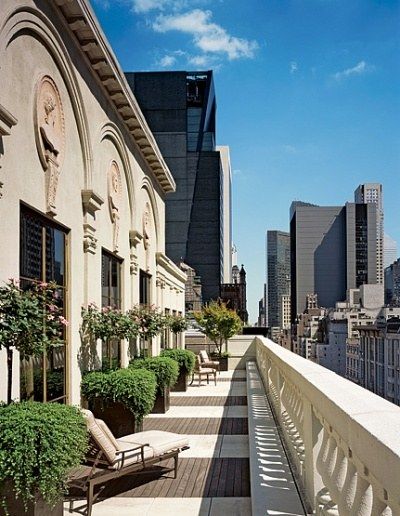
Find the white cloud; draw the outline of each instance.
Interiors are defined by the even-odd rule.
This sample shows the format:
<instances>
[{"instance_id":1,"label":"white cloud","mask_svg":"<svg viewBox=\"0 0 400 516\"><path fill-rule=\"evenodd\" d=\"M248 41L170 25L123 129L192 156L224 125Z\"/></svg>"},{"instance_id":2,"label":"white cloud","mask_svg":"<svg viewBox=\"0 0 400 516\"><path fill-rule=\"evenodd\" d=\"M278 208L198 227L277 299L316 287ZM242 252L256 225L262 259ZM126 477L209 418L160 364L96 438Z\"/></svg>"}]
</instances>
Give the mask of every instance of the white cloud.
<instances>
[{"instance_id":1,"label":"white cloud","mask_svg":"<svg viewBox=\"0 0 400 516\"><path fill-rule=\"evenodd\" d=\"M351 68L348 68L342 71L338 72L337 72L332 76L338 81L340 81L354 75L362 75L369 72L374 70L374 66L370 65L369 65L363 60Z\"/></svg>"},{"instance_id":2,"label":"white cloud","mask_svg":"<svg viewBox=\"0 0 400 516\"><path fill-rule=\"evenodd\" d=\"M176 57L172 55L166 55L160 59L158 63L161 67L165 68L170 67L176 63Z\"/></svg>"},{"instance_id":3,"label":"white cloud","mask_svg":"<svg viewBox=\"0 0 400 516\"><path fill-rule=\"evenodd\" d=\"M155 31L164 33L170 31L178 31L192 35L194 44L205 53L226 54L229 60L241 58L253 58L255 51L258 47L257 42L231 36L224 28L215 23L211 22L212 15L211 11L205 10L195 9L186 13L169 15L159 15L153 25Z\"/></svg>"},{"instance_id":4,"label":"white cloud","mask_svg":"<svg viewBox=\"0 0 400 516\"><path fill-rule=\"evenodd\" d=\"M144 13L153 10L158 9L156 10L161 10L165 7L164 6L171 2L168 0L132 0L132 6L133 10L137 13Z\"/></svg>"},{"instance_id":5,"label":"white cloud","mask_svg":"<svg viewBox=\"0 0 400 516\"><path fill-rule=\"evenodd\" d=\"M290 65L290 73L293 74L298 71L298 66L297 62L293 61L291 61L289 67Z\"/></svg>"}]
</instances>

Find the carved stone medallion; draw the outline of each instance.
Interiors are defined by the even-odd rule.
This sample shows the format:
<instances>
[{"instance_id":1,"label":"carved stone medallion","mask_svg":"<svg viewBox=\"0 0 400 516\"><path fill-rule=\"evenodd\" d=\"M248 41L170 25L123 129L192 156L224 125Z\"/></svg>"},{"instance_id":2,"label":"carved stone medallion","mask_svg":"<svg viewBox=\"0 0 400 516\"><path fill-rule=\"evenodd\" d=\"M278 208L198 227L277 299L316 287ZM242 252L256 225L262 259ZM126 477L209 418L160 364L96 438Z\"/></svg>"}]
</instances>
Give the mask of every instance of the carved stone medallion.
<instances>
[{"instance_id":1,"label":"carved stone medallion","mask_svg":"<svg viewBox=\"0 0 400 516\"><path fill-rule=\"evenodd\" d=\"M64 157L65 143L65 133L64 116L61 98L59 91L53 79L48 76L43 76L37 85L36 94L35 127L37 148L40 159L45 172L46 212L53 215L56 215L56 196L59 176Z\"/></svg>"},{"instance_id":2,"label":"carved stone medallion","mask_svg":"<svg viewBox=\"0 0 400 516\"><path fill-rule=\"evenodd\" d=\"M119 242L120 212L121 208L122 186L121 174L118 165L115 161L112 161L108 171L108 192L109 210L111 221L113 225L113 250L118 252Z\"/></svg>"}]
</instances>

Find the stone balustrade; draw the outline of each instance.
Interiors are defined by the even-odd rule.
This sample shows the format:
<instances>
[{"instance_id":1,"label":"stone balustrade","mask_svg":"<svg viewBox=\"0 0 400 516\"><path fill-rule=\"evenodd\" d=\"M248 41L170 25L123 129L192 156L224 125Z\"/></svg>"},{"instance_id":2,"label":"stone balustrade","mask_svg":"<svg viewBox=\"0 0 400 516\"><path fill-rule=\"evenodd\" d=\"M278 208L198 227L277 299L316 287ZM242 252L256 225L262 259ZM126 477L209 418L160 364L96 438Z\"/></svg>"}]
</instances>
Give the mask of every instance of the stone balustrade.
<instances>
[{"instance_id":1,"label":"stone balustrade","mask_svg":"<svg viewBox=\"0 0 400 516\"><path fill-rule=\"evenodd\" d=\"M400 516L400 408L328 370L285 349L266 338L256 337L252 342L253 349L255 344L257 365L281 432L294 474L303 493L308 510L318 515L341 516Z\"/></svg>"}]
</instances>

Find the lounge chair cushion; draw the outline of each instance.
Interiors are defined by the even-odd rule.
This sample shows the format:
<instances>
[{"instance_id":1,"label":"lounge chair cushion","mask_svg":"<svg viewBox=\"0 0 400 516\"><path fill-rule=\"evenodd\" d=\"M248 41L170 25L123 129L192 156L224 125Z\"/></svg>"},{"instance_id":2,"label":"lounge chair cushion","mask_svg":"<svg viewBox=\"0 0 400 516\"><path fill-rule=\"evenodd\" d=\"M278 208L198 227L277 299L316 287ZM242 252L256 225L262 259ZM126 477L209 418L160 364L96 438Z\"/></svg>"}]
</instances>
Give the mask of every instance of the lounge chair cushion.
<instances>
[{"instance_id":1,"label":"lounge chair cushion","mask_svg":"<svg viewBox=\"0 0 400 516\"><path fill-rule=\"evenodd\" d=\"M97 444L103 451L106 457L110 464L114 463L116 456L116 451L117 449L113 441L109 438L108 433L105 433L102 427L98 423L91 411L85 409L81 409L82 414L85 416L88 430ZM103 425L106 424L102 421Z\"/></svg>"},{"instance_id":2,"label":"lounge chair cushion","mask_svg":"<svg viewBox=\"0 0 400 516\"><path fill-rule=\"evenodd\" d=\"M208 362L210 361L207 353L205 350L201 350L199 353L201 361L204 362Z\"/></svg>"},{"instance_id":3,"label":"lounge chair cushion","mask_svg":"<svg viewBox=\"0 0 400 516\"><path fill-rule=\"evenodd\" d=\"M95 420L99 426L110 440L116 449L119 449L119 446L117 440L107 425L103 420L96 418L95 419Z\"/></svg>"},{"instance_id":4,"label":"lounge chair cushion","mask_svg":"<svg viewBox=\"0 0 400 516\"><path fill-rule=\"evenodd\" d=\"M146 431L128 435L118 439L118 442L123 442L133 444L148 444L153 451L155 456L160 456L167 452L190 445L188 439L186 436L174 433L164 431L152 430Z\"/></svg>"}]
</instances>

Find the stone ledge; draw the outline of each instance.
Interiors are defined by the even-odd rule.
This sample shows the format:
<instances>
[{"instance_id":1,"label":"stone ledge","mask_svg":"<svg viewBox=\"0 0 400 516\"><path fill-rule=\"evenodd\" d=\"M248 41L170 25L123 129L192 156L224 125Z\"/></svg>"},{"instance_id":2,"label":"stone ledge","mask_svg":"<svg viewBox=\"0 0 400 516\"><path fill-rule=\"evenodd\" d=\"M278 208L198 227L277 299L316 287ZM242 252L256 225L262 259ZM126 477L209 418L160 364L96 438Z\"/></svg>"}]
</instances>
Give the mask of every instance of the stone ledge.
<instances>
[{"instance_id":1,"label":"stone ledge","mask_svg":"<svg viewBox=\"0 0 400 516\"><path fill-rule=\"evenodd\" d=\"M249 444L250 478L250 484L252 516L265 516L265 514L289 514L293 516L304 516L305 514L289 464L280 439L279 435L256 363L249 360L246 365L247 378Z\"/></svg>"}]
</instances>

